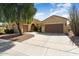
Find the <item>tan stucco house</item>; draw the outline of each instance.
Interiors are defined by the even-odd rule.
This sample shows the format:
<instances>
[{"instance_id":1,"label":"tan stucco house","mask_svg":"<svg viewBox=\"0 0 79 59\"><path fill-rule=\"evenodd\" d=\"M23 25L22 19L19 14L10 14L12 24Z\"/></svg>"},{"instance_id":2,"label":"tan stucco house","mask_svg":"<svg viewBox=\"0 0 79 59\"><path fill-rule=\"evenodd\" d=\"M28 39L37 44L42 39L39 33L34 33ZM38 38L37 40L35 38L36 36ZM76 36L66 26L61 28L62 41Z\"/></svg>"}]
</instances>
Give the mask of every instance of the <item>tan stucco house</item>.
<instances>
[{"instance_id":1,"label":"tan stucco house","mask_svg":"<svg viewBox=\"0 0 79 59\"><path fill-rule=\"evenodd\" d=\"M69 19L59 16L54 15L49 17L43 21L42 22L42 32L47 32L60 33L67 33L68 32L67 27L67 20Z\"/></svg>"},{"instance_id":2,"label":"tan stucco house","mask_svg":"<svg viewBox=\"0 0 79 59\"><path fill-rule=\"evenodd\" d=\"M52 16L51 16L46 19L42 21L36 20L38 19L33 19L32 23L31 24L27 24L23 25L23 32L34 31L34 28L40 26L41 26L41 32L45 32L58 33L67 33L68 31L67 24L67 20L69 19L59 16L54 15Z\"/></svg>"}]
</instances>

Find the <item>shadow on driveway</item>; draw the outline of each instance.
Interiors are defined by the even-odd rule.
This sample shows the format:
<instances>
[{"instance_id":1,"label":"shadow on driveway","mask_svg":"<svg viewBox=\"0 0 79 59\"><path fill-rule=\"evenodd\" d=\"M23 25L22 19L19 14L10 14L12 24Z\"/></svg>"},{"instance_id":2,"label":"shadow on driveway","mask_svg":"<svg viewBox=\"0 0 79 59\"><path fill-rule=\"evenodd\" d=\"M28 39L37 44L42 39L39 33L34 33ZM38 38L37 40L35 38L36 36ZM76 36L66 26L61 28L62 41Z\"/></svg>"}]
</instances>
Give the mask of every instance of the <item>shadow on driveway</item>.
<instances>
[{"instance_id":1,"label":"shadow on driveway","mask_svg":"<svg viewBox=\"0 0 79 59\"><path fill-rule=\"evenodd\" d=\"M75 44L75 45L79 47L79 37L73 37L69 39Z\"/></svg>"},{"instance_id":2,"label":"shadow on driveway","mask_svg":"<svg viewBox=\"0 0 79 59\"><path fill-rule=\"evenodd\" d=\"M15 34L8 34L0 36L0 39L3 39L8 40L21 42L30 38L34 37L34 35L32 34L25 34L21 35Z\"/></svg>"},{"instance_id":3,"label":"shadow on driveway","mask_svg":"<svg viewBox=\"0 0 79 59\"><path fill-rule=\"evenodd\" d=\"M66 36L66 34L62 33L48 33L44 32L46 33L42 32L37 32L38 34L50 36Z\"/></svg>"},{"instance_id":4,"label":"shadow on driveway","mask_svg":"<svg viewBox=\"0 0 79 59\"><path fill-rule=\"evenodd\" d=\"M8 40L0 39L0 52L3 52L13 47L14 45L12 41Z\"/></svg>"}]
</instances>

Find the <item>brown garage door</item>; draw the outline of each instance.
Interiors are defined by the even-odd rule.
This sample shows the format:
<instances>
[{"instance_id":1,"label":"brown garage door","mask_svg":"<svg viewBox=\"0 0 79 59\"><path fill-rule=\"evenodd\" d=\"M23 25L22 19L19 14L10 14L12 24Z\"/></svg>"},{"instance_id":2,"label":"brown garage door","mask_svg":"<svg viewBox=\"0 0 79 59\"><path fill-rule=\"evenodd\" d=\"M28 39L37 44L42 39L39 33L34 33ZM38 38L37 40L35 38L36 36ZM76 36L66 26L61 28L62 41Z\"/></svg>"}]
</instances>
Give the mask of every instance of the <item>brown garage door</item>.
<instances>
[{"instance_id":1,"label":"brown garage door","mask_svg":"<svg viewBox=\"0 0 79 59\"><path fill-rule=\"evenodd\" d=\"M46 25L45 26L45 32L49 32L56 33L63 33L63 24L48 24Z\"/></svg>"}]
</instances>

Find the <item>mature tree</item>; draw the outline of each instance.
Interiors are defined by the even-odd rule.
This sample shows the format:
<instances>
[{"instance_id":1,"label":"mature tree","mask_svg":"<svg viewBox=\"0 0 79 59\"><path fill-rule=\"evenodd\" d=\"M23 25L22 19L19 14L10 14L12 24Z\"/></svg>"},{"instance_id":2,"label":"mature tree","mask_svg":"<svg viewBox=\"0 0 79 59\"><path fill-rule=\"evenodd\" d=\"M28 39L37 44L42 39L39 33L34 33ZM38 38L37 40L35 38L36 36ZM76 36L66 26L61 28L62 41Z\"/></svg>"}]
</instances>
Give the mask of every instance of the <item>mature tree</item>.
<instances>
[{"instance_id":1,"label":"mature tree","mask_svg":"<svg viewBox=\"0 0 79 59\"><path fill-rule=\"evenodd\" d=\"M17 15L16 19L17 17L16 21L17 27L21 36L22 33L20 27L20 22L25 21L25 23L27 19L28 21L32 20L33 16L35 15L36 9L34 8L34 4L30 3L31 4L17 4L16 7L17 11L16 9L16 17ZM29 21L29 23L30 23L30 22Z\"/></svg>"},{"instance_id":2,"label":"mature tree","mask_svg":"<svg viewBox=\"0 0 79 59\"><path fill-rule=\"evenodd\" d=\"M75 5L71 5L73 6L71 7L69 12L70 16L70 24L71 28L75 35L79 35L79 12Z\"/></svg>"},{"instance_id":3,"label":"mature tree","mask_svg":"<svg viewBox=\"0 0 79 59\"><path fill-rule=\"evenodd\" d=\"M35 7L34 9L34 4L32 3L24 3L26 4L18 3L13 3L15 4L10 3L6 3L4 4L0 4L0 17L1 21L8 22L6 23L11 24L13 22L17 23L16 24L20 35L22 35L22 32L20 27L20 23L23 22L23 23L28 21L29 24L30 23L34 15L35 15L36 9ZM29 22L29 21L30 21L30 22Z\"/></svg>"}]
</instances>

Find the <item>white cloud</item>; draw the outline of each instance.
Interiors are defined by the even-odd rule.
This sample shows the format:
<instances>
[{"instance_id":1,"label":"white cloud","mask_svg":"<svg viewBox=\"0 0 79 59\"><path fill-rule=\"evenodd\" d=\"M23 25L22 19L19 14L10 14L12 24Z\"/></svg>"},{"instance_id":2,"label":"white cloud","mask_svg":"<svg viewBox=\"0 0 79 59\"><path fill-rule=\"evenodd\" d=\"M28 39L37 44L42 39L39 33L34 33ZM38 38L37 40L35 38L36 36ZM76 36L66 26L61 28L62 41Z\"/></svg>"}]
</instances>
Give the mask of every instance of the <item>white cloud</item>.
<instances>
[{"instance_id":1,"label":"white cloud","mask_svg":"<svg viewBox=\"0 0 79 59\"><path fill-rule=\"evenodd\" d=\"M35 17L36 16L41 16L45 14L41 12L40 13L36 13Z\"/></svg>"},{"instance_id":2,"label":"white cloud","mask_svg":"<svg viewBox=\"0 0 79 59\"><path fill-rule=\"evenodd\" d=\"M35 16L33 17L40 20L43 20L45 17L44 18L45 14L46 13L41 12L37 12Z\"/></svg>"},{"instance_id":3,"label":"white cloud","mask_svg":"<svg viewBox=\"0 0 79 59\"><path fill-rule=\"evenodd\" d=\"M67 13L67 10L62 8L61 9L57 9L54 11L49 14L51 15L61 15Z\"/></svg>"},{"instance_id":4,"label":"white cloud","mask_svg":"<svg viewBox=\"0 0 79 59\"><path fill-rule=\"evenodd\" d=\"M55 9L53 9L51 7L50 12L51 12Z\"/></svg>"},{"instance_id":5,"label":"white cloud","mask_svg":"<svg viewBox=\"0 0 79 59\"><path fill-rule=\"evenodd\" d=\"M68 16L68 10L71 6L71 4L69 3L64 3L62 4L57 4L57 8L53 11L50 12L50 16L53 15L57 15L62 16L67 18Z\"/></svg>"},{"instance_id":6,"label":"white cloud","mask_svg":"<svg viewBox=\"0 0 79 59\"><path fill-rule=\"evenodd\" d=\"M62 4L57 4L57 6L58 8L64 5Z\"/></svg>"},{"instance_id":7,"label":"white cloud","mask_svg":"<svg viewBox=\"0 0 79 59\"><path fill-rule=\"evenodd\" d=\"M72 7L71 6L71 4L69 3L65 3L63 6L63 7L68 8Z\"/></svg>"},{"instance_id":8,"label":"white cloud","mask_svg":"<svg viewBox=\"0 0 79 59\"><path fill-rule=\"evenodd\" d=\"M70 8L71 6L71 4L69 3L64 3L60 4L57 4L58 9L60 7L66 8Z\"/></svg>"},{"instance_id":9,"label":"white cloud","mask_svg":"<svg viewBox=\"0 0 79 59\"><path fill-rule=\"evenodd\" d=\"M63 14L62 17L68 18L70 16L67 14Z\"/></svg>"}]
</instances>

